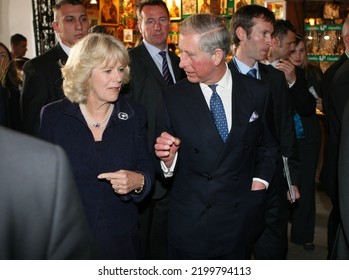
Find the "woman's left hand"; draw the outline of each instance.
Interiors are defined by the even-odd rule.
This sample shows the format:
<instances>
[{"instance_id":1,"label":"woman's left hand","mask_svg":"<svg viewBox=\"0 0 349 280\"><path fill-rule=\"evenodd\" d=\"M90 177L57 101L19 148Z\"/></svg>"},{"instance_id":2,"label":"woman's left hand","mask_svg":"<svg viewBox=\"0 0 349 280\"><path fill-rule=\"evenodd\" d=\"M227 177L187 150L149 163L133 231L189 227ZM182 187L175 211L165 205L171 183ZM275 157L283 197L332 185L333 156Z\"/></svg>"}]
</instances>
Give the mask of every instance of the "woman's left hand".
<instances>
[{"instance_id":1,"label":"woman's left hand","mask_svg":"<svg viewBox=\"0 0 349 280\"><path fill-rule=\"evenodd\" d=\"M112 187L116 193L121 195L125 195L136 190L139 190L143 188L144 184L144 175L133 171L125 170L120 170L115 172L103 173L98 175L98 179L105 179L109 181Z\"/></svg>"}]
</instances>

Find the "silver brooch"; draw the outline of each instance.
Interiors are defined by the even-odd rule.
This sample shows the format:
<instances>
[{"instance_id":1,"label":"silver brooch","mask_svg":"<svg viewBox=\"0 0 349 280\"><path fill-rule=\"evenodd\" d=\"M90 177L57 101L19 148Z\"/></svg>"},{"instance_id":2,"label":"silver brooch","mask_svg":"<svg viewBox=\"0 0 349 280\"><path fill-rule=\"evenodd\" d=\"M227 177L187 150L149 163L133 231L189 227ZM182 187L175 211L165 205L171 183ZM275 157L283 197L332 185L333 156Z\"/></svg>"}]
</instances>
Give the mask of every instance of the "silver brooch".
<instances>
[{"instance_id":1,"label":"silver brooch","mask_svg":"<svg viewBox=\"0 0 349 280\"><path fill-rule=\"evenodd\" d=\"M127 120L128 118L128 114L124 112L119 112L118 114L118 118L122 120Z\"/></svg>"}]
</instances>

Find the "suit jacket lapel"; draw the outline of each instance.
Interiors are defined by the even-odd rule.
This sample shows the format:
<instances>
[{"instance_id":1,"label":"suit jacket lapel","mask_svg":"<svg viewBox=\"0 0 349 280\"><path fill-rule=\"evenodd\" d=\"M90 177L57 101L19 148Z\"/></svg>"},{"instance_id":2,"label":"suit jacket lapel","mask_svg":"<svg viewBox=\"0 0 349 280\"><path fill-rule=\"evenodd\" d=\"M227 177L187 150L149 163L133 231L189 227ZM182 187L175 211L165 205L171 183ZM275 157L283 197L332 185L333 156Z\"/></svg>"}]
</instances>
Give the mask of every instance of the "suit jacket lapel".
<instances>
[{"instance_id":1,"label":"suit jacket lapel","mask_svg":"<svg viewBox=\"0 0 349 280\"><path fill-rule=\"evenodd\" d=\"M195 122L197 127L200 134L200 139L207 142L209 146L213 149L218 152L220 150L224 143L223 143L214 123L212 116L203 94L200 87L197 83L194 84L187 81L188 85L188 90L185 94L177 95L181 97L182 106L188 110L190 118Z\"/></svg>"},{"instance_id":2,"label":"suit jacket lapel","mask_svg":"<svg viewBox=\"0 0 349 280\"><path fill-rule=\"evenodd\" d=\"M144 71L150 71L155 78L162 84L165 86L166 86L166 84L163 77L160 72L151 56L142 42L139 46L139 49L141 53L141 61L142 59L144 66L148 69L144 69Z\"/></svg>"},{"instance_id":3,"label":"suit jacket lapel","mask_svg":"<svg viewBox=\"0 0 349 280\"><path fill-rule=\"evenodd\" d=\"M68 56L62 48L58 42L54 48L55 54L56 54L58 63L60 63L60 66L65 64L68 58Z\"/></svg>"}]
</instances>

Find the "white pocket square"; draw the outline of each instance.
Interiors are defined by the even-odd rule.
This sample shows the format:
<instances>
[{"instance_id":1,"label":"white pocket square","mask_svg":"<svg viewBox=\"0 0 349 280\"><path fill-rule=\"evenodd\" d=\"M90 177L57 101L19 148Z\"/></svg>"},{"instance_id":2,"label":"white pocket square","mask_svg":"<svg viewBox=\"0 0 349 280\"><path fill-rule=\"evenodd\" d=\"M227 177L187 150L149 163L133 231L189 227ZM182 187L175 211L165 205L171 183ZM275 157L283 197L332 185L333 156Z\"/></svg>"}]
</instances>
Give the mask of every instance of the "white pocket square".
<instances>
[{"instance_id":1,"label":"white pocket square","mask_svg":"<svg viewBox=\"0 0 349 280\"><path fill-rule=\"evenodd\" d=\"M257 112L255 111L254 111L251 116L249 120L249 122L252 122L259 118L259 116Z\"/></svg>"}]
</instances>

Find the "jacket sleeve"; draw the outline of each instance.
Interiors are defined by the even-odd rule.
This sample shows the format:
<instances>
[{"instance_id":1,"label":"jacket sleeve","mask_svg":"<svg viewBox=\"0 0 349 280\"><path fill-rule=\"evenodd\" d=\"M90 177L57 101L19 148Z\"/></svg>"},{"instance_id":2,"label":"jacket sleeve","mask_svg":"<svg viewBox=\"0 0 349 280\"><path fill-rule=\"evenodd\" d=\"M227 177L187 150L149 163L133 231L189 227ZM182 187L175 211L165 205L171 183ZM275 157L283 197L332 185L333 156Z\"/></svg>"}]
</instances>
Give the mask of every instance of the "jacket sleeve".
<instances>
[{"instance_id":1,"label":"jacket sleeve","mask_svg":"<svg viewBox=\"0 0 349 280\"><path fill-rule=\"evenodd\" d=\"M290 88L290 93L292 97L294 106L296 111L302 116L310 116L314 114L315 114L316 100L310 92L309 92L307 84L304 70L298 67L296 67L296 81L294 85Z\"/></svg>"}]
</instances>

